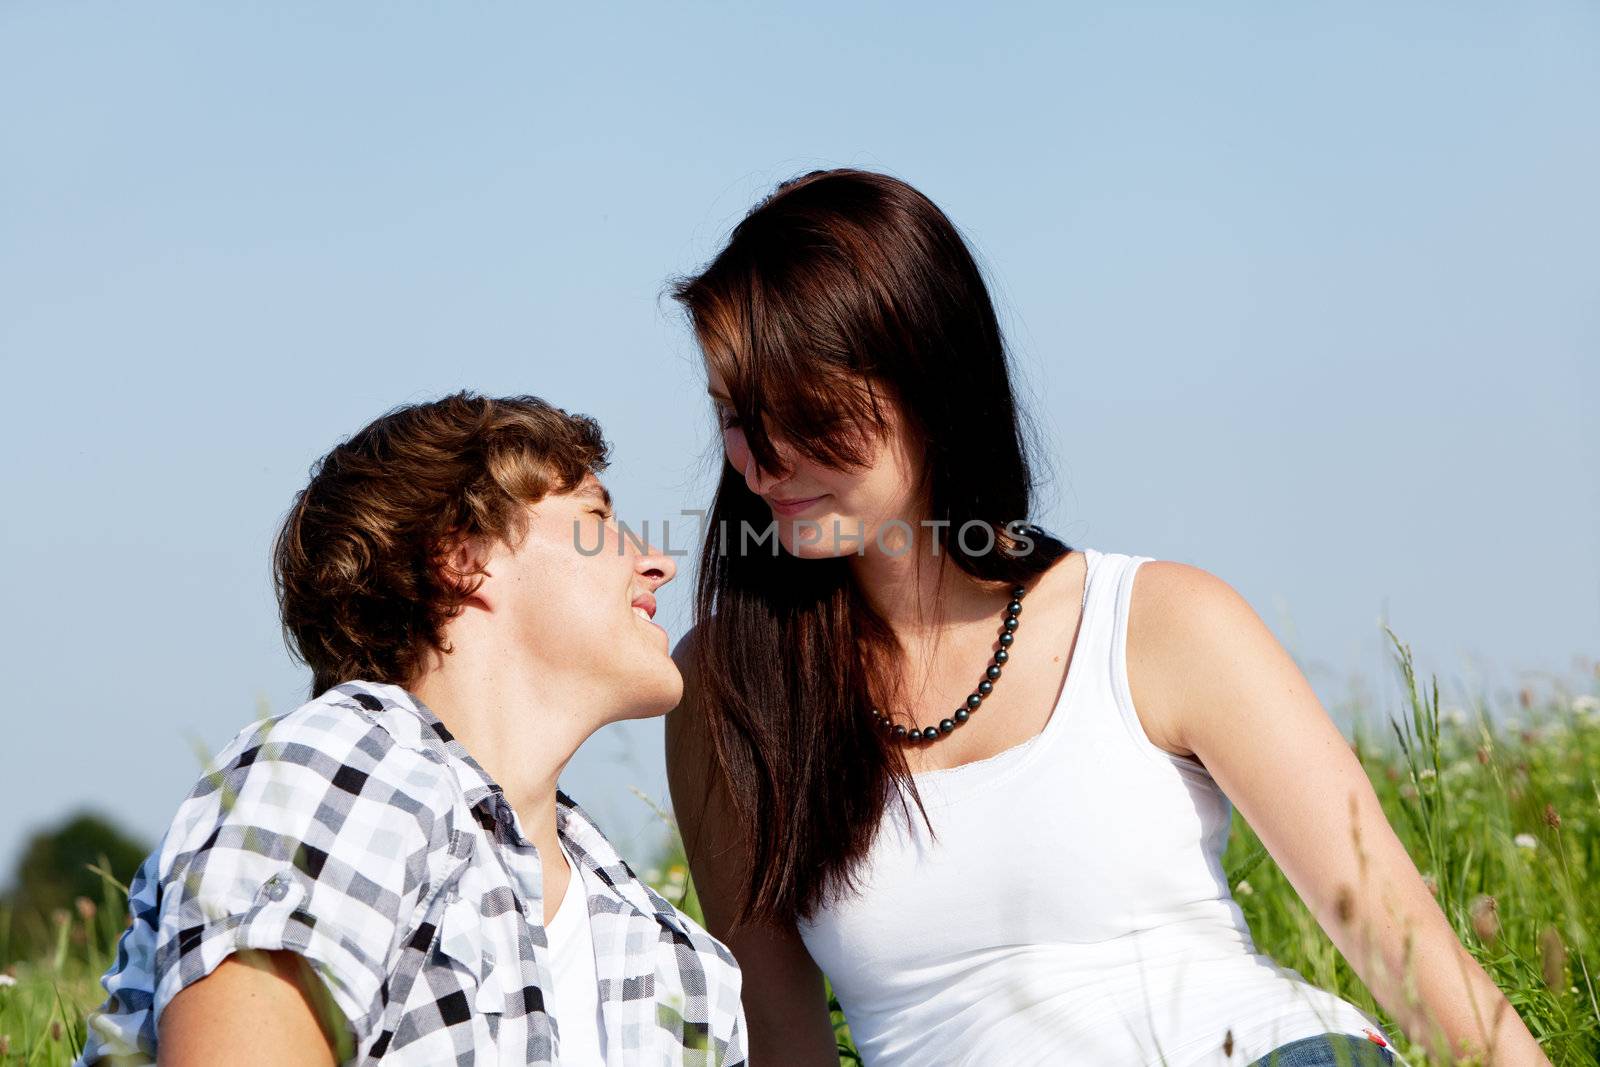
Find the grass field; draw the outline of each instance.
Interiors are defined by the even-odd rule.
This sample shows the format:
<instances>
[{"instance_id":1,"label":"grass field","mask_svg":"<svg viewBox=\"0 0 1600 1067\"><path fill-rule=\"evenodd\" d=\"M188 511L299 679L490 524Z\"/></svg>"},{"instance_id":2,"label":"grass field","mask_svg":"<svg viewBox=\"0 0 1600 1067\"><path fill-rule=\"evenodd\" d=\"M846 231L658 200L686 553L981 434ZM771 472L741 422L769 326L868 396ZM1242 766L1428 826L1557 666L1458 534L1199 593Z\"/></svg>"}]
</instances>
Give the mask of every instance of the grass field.
<instances>
[{"instance_id":1,"label":"grass field","mask_svg":"<svg viewBox=\"0 0 1600 1067\"><path fill-rule=\"evenodd\" d=\"M1557 1067L1600 1064L1600 995L1596 938L1600 930L1600 706L1592 679L1584 692L1523 693L1513 709L1441 708L1436 685L1416 680L1409 651L1396 643L1397 659L1411 696L1404 706L1356 729L1353 742L1393 823L1464 943L1503 990ZM69 1064L83 1043L85 1012L103 999L97 978L110 966L125 918L124 900L110 883L103 898L57 914L55 950L42 959L10 960L8 915L0 921L0 1063ZM1398 1039L1400 1031L1376 1005L1243 821L1236 818L1224 865L1260 949L1314 983L1336 992L1377 1016ZM676 841L648 876L668 896L698 918L698 906ZM842 1063L857 1063L842 1016L836 1014ZM1402 1042L1398 1050L1412 1064L1434 1063L1419 1049Z\"/></svg>"}]
</instances>

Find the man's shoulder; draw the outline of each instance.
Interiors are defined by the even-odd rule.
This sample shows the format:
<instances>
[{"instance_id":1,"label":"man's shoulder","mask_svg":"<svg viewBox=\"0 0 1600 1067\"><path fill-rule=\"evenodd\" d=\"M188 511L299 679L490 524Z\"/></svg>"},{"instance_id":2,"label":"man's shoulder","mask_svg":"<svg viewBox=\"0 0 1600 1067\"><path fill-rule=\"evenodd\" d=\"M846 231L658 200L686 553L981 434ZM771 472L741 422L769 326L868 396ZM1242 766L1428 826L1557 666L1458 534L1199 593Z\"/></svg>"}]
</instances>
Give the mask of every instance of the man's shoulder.
<instances>
[{"instance_id":1,"label":"man's shoulder","mask_svg":"<svg viewBox=\"0 0 1600 1067\"><path fill-rule=\"evenodd\" d=\"M381 686L370 683L344 683L281 715L259 719L242 728L219 750L190 793L186 805L191 807L219 794L229 807L240 797L275 803L290 803L290 793L309 800L311 789L325 789L331 802L374 801L423 817L439 816L448 810L458 789L445 759L425 742L421 722Z\"/></svg>"},{"instance_id":2,"label":"man's shoulder","mask_svg":"<svg viewBox=\"0 0 1600 1067\"><path fill-rule=\"evenodd\" d=\"M364 682L347 682L327 690L286 713L260 718L242 727L214 757L214 766L242 761L245 766L262 759L315 755L349 763L373 763L392 757L409 762L440 762L429 757L419 720L386 692L396 687Z\"/></svg>"}]
</instances>

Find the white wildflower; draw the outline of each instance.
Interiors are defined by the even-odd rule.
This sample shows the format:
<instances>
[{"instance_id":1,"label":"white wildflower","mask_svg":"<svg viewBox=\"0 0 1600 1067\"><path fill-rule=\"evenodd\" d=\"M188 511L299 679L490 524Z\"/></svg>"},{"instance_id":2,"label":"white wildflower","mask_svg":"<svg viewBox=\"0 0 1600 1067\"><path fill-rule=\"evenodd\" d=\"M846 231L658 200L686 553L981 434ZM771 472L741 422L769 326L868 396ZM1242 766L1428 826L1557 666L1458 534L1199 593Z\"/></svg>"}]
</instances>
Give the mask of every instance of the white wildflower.
<instances>
[{"instance_id":1,"label":"white wildflower","mask_svg":"<svg viewBox=\"0 0 1600 1067\"><path fill-rule=\"evenodd\" d=\"M1436 773L1433 768L1422 768L1419 772L1419 778L1425 781L1434 779L1436 777Z\"/></svg>"},{"instance_id":2,"label":"white wildflower","mask_svg":"<svg viewBox=\"0 0 1600 1067\"><path fill-rule=\"evenodd\" d=\"M1520 833L1515 836L1513 840L1517 847L1531 851L1537 849L1538 845L1538 841L1532 834L1526 833Z\"/></svg>"},{"instance_id":3,"label":"white wildflower","mask_svg":"<svg viewBox=\"0 0 1600 1067\"><path fill-rule=\"evenodd\" d=\"M1588 694L1577 696L1572 702L1572 710L1577 713L1589 716L1600 715L1600 697Z\"/></svg>"},{"instance_id":4,"label":"white wildflower","mask_svg":"<svg viewBox=\"0 0 1600 1067\"><path fill-rule=\"evenodd\" d=\"M0 988L15 986L18 982L13 976L5 974L0 974Z\"/></svg>"},{"instance_id":5,"label":"white wildflower","mask_svg":"<svg viewBox=\"0 0 1600 1067\"><path fill-rule=\"evenodd\" d=\"M1255 891L1247 880L1241 880L1235 888L1235 894L1241 896L1248 896L1253 895Z\"/></svg>"},{"instance_id":6,"label":"white wildflower","mask_svg":"<svg viewBox=\"0 0 1600 1067\"><path fill-rule=\"evenodd\" d=\"M1451 706L1443 707L1440 712L1440 721L1445 724L1457 727L1465 726L1467 720L1467 716L1464 710L1458 706Z\"/></svg>"}]
</instances>

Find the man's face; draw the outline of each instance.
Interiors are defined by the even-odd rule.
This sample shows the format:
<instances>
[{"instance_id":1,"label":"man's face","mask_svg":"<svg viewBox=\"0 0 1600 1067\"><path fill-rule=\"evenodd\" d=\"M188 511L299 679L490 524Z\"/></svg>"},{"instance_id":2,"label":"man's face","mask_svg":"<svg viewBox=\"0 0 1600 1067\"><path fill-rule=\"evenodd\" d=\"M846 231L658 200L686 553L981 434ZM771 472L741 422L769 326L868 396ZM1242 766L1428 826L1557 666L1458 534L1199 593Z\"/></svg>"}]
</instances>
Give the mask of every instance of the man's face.
<instances>
[{"instance_id":1,"label":"man's face","mask_svg":"<svg viewBox=\"0 0 1600 1067\"><path fill-rule=\"evenodd\" d=\"M529 507L526 534L517 546L496 545L488 560L484 590L495 607L495 625L503 627L533 671L532 684L558 686L561 693L541 692L543 699L582 701L571 710L582 717L598 711L603 721L660 715L676 705L682 694L682 678L670 655L670 636L650 618L655 614L655 592L675 575L674 561L618 531L605 487L591 474L570 493L550 495Z\"/></svg>"}]
</instances>

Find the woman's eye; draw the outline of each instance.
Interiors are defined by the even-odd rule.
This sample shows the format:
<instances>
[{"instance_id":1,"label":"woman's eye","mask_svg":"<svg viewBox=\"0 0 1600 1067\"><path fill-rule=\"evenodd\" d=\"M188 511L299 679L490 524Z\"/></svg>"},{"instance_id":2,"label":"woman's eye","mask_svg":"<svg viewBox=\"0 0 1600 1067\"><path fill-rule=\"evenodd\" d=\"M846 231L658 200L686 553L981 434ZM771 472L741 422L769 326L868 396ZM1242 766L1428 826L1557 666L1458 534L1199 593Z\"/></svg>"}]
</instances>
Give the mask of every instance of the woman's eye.
<instances>
[{"instance_id":1,"label":"woman's eye","mask_svg":"<svg viewBox=\"0 0 1600 1067\"><path fill-rule=\"evenodd\" d=\"M717 408L717 416L720 427L724 430L737 429L740 425L740 421L735 413L727 409Z\"/></svg>"}]
</instances>

